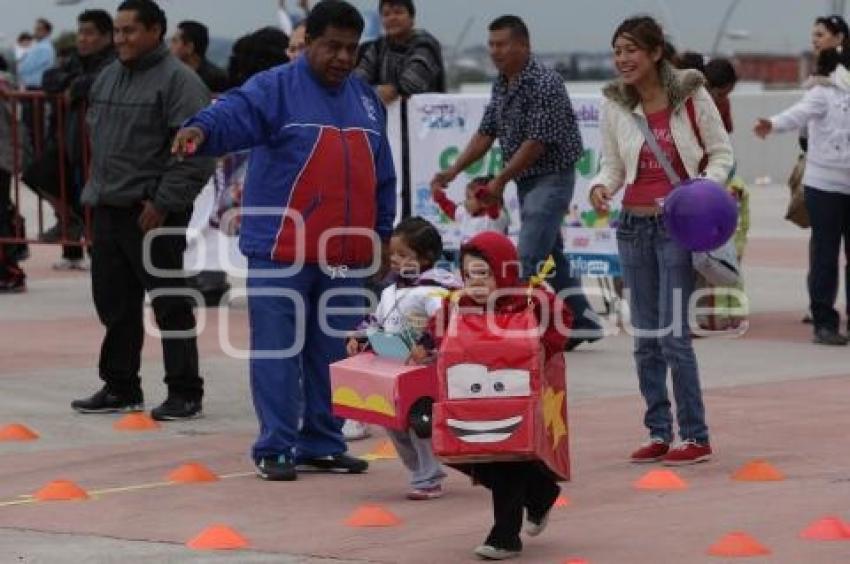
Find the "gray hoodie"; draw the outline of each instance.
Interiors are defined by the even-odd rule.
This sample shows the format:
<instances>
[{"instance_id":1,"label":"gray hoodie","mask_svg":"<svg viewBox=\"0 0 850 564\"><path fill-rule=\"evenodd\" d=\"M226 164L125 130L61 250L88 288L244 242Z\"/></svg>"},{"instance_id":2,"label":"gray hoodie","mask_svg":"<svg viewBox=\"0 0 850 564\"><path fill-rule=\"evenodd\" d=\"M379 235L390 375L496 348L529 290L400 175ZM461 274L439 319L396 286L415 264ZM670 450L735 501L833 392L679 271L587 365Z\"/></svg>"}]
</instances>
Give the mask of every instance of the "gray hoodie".
<instances>
[{"instance_id":1,"label":"gray hoodie","mask_svg":"<svg viewBox=\"0 0 850 564\"><path fill-rule=\"evenodd\" d=\"M91 174L82 194L83 204L129 207L150 199L160 211L178 211L188 209L213 172L215 162L209 158L195 158L179 161L170 154L172 138L183 122L207 106L211 100L208 90L194 72L170 54L165 44L128 65L117 60L105 67L93 85L89 96L90 104L87 119L91 138L92 152Z\"/></svg>"}]
</instances>

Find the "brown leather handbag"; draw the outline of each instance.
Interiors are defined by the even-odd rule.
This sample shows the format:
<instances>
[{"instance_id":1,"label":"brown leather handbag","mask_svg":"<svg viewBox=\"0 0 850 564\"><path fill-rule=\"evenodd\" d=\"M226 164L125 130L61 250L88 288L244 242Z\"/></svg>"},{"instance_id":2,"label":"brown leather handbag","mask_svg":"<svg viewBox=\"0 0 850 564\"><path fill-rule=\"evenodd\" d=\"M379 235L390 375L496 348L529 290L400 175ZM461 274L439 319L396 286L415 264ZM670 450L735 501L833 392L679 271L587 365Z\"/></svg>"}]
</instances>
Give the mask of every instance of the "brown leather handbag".
<instances>
[{"instance_id":1,"label":"brown leather handbag","mask_svg":"<svg viewBox=\"0 0 850 564\"><path fill-rule=\"evenodd\" d=\"M805 229L810 227L810 218L805 203L804 194L804 190L802 182L806 161L806 154L801 152L788 180L788 185L790 192L790 199L785 216L785 219L798 226Z\"/></svg>"}]
</instances>

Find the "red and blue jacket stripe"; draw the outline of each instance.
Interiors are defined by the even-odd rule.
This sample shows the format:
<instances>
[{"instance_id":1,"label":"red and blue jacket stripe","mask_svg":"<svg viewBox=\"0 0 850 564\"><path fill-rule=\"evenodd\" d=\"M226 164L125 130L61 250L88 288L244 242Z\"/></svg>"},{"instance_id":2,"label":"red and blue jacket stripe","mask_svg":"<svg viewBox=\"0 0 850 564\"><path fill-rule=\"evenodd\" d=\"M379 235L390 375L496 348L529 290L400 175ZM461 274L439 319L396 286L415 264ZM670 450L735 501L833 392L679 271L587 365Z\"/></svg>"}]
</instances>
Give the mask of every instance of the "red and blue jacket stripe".
<instances>
[{"instance_id":1,"label":"red and blue jacket stripe","mask_svg":"<svg viewBox=\"0 0 850 564\"><path fill-rule=\"evenodd\" d=\"M391 235L396 209L396 178L386 131L386 111L372 88L357 77L351 76L339 87L330 88L321 84L303 56L293 63L277 67L254 76L241 87L232 90L186 123L203 129L206 139L200 154L218 155L252 148L242 203L245 213L241 221L240 248L245 256L291 263L299 256L297 246L303 244L302 255L306 263L316 263L323 257L319 248L323 233L335 235L326 236L324 257L330 265L364 265L372 260L374 250L370 239L353 231L327 231L336 228L354 228L374 230L383 241ZM303 218L302 233L297 232L299 222L291 218L296 211Z\"/></svg>"}]
</instances>

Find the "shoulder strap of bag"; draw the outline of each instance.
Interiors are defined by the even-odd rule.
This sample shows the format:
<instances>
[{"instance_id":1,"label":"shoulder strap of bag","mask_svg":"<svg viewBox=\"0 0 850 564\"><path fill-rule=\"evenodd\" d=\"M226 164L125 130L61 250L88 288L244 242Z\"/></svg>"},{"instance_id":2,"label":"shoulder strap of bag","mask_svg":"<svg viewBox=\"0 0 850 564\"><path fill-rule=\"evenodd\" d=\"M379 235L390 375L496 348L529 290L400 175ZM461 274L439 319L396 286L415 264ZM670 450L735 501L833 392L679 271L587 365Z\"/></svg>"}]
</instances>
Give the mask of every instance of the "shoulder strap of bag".
<instances>
[{"instance_id":1,"label":"shoulder strap of bag","mask_svg":"<svg viewBox=\"0 0 850 564\"><path fill-rule=\"evenodd\" d=\"M696 111L693 99L688 97L685 103L687 113L693 131L701 148L705 151L705 147L698 124L696 115Z\"/></svg>"},{"instance_id":2,"label":"shoulder strap of bag","mask_svg":"<svg viewBox=\"0 0 850 564\"><path fill-rule=\"evenodd\" d=\"M698 125L695 106L693 98L687 98L685 103L688 116L692 129L700 146L703 151L703 156L699 164L699 172L703 174L708 164L708 156L706 152L706 148ZM735 166L733 165L732 173L730 171L730 179L734 174Z\"/></svg>"},{"instance_id":3,"label":"shoulder strap of bag","mask_svg":"<svg viewBox=\"0 0 850 564\"><path fill-rule=\"evenodd\" d=\"M648 145L670 181L674 186L680 184L682 179L674 169L668 158L661 149L645 118L637 114L633 114L636 123L643 135Z\"/></svg>"}]
</instances>

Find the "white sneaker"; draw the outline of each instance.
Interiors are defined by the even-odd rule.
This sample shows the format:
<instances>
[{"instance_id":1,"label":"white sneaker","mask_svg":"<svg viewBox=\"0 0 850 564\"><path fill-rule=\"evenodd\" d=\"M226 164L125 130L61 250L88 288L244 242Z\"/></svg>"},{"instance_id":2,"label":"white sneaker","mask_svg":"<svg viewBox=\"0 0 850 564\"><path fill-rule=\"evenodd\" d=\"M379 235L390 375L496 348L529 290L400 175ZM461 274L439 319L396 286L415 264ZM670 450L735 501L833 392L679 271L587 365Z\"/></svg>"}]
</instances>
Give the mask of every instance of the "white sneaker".
<instances>
[{"instance_id":1,"label":"white sneaker","mask_svg":"<svg viewBox=\"0 0 850 564\"><path fill-rule=\"evenodd\" d=\"M346 441L352 441L361 440L370 437L371 435L368 425L355 420L347 419L342 428L343 435Z\"/></svg>"},{"instance_id":2,"label":"white sneaker","mask_svg":"<svg viewBox=\"0 0 850 564\"><path fill-rule=\"evenodd\" d=\"M474 551L474 553L481 558L487 560L504 560L518 557L521 553L521 551L498 548L490 545L480 545Z\"/></svg>"},{"instance_id":3,"label":"white sneaker","mask_svg":"<svg viewBox=\"0 0 850 564\"><path fill-rule=\"evenodd\" d=\"M52 269L58 271L87 271L91 268L88 262L85 258L79 259L70 259L62 258L52 265Z\"/></svg>"},{"instance_id":4,"label":"white sneaker","mask_svg":"<svg viewBox=\"0 0 850 564\"><path fill-rule=\"evenodd\" d=\"M547 527L551 511L551 507L542 518L537 522L527 517L525 523L525 531L528 536L533 537L539 536Z\"/></svg>"}]
</instances>

